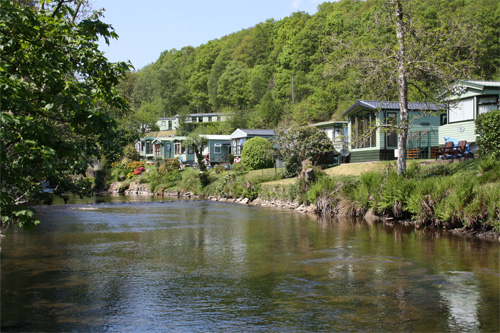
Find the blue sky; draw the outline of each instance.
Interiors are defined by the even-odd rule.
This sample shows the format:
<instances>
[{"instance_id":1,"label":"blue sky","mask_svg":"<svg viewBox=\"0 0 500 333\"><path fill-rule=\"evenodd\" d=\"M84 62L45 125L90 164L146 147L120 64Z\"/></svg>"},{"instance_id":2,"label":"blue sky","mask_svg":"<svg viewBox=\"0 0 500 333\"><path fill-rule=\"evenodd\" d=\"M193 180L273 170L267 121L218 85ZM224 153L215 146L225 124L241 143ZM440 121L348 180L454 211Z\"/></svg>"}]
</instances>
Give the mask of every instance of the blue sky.
<instances>
[{"instance_id":1,"label":"blue sky","mask_svg":"<svg viewBox=\"0 0 500 333\"><path fill-rule=\"evenodd\" d=\"M119 36L119 40L112 40L109 48L104 42L100 44L108 59L113 62L130 60L137 70L157 60L162 51L174 49L180 49L185 46L197 46L205 44L209 41L253 26L268 19L279 20L297 11L302 11L312 14L316 13L317 6L326 0L91 0L92 8L96 9L105 8L103 21L112 25Z\"/></svg>"}]
</instances>

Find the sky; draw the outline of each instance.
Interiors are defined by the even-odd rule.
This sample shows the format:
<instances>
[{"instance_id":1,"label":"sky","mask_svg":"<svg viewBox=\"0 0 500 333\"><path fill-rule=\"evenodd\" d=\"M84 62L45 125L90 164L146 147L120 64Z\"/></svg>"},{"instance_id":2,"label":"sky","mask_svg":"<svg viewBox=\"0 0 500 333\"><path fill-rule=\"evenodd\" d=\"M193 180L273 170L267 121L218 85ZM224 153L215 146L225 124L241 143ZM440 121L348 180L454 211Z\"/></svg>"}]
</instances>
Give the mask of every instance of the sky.
<instances>
[{"instance_id":1,"label":"sky","mask_svg":"<svg viewBox=\"0 0 500 333\"><path fill-rule=\"evenodd\" d=\"M119 36L119 40L111 40L109 47L104 41L100 41L100 47L110 62L125 61L130 61L137 70L156 61L163 51L190 46L196 47L207 42L256 25L269 19L273 19L277 21L298 11L303 11L312 15L316 13L318 5L327 0L91 0L92 9L105 8L103 22L111 24L115 31Z\"/></svg>"}]
</instances>

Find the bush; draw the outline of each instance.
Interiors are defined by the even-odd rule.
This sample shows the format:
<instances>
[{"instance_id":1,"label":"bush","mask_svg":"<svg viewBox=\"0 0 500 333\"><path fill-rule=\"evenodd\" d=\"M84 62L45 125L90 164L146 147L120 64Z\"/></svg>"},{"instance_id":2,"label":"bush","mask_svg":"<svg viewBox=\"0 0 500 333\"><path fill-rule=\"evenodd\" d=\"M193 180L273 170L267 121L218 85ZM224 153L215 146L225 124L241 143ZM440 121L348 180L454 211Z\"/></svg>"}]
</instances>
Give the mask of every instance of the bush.
<instances>
[{"instance_id":1,"label":"bush","mask_svg":"<svg viewBox=\"0 0 500 333\"><path fill-rule=\"evenodd\" d=\"M324 168L333 162L333 158L337 154L330 139L327 136L325 132L314 127L295 127L285 130L277 131L277 143L280 155L284 163L286 177L291 177L295 176L302 171L302 162L309 158L314 166L318 166Z\"/></svg>"},{"instance_id":2,"label":"bush","mask_svg":"<svg viewBox=\"0 0 500 333\"><path fill-rule=\"evenodd\" d=\"M476 143L478 144L479 148L479 153L481 157L493 156L497 159L500 159L500 110L495 110L479 115L475 123L476 127L476 134L478 135Z\"/></svg>"},{"instance_id":3,"label":"bush","mask_svg":"<svg viewBox=\"0 0 500 333\"><path fill-rule=\"evenodd\" d=\"M128 164L128 168L132 171L137 169L138 168L142 168L140 167L144 168L144 162L140 161L133 161Z\"/></svg>"},{"instance_id":4,"label":"bush","mask_svg":"<svg viewBox=\"0 0 500 333\"><path fill-rule=\"evenodd\" d=\"M140 159L140 155L135 148L136 147L132 144L128 144L130 145L125 146L123 150L124 157L133 161L136 161Z\"/></svg>"},{"instance_id":5,"label":"bush","mask_svg":"<svg viewBox=\"0 0 500 333\"><path fill-rule=\"evenodd\" d=\"M179 170L180 166L180 163L178 159L173 158L171 159L165 159L166 163L167 172L168 171Z\"/></svg>"},{"instance_id":6,"label":"bush","mask_svg":"<svg viewBox=\"0 0 500 333\"><path fill-rule=\"evenodd\" d=\"M225 170L225 166L223 165L217 165L215 168L215 172L218 174L222 174Z\"/></svg>"},{"instance_id":7,"label":"bush","mask_svg":"<svg viewBox=\"0 0 500 333\"><path fill-rule=\"evenodd\" d=\"M242 161L252 170L254 170L272 167L273 165L273 147L272 143L268 140L264 138L260 137L254 137L247 141L244 146L242 153Z\"/></svg>"},{"instance_id":8,"label":"bush","mask_svg":"<svg viewBox=\"0 0 500 333\"><path fill-rule=\"evenodd\" d=\"M199 177L201 185L204 187L210 184L210 176L208 171L203 171L199 173Z\"/></svg>"},{"instance_id":9,"label":"bush","mask_svg":"<svg viewBox=\"0 0 500 333\"><path fill-rule=\"evenodd\" d=\"M234 162L234 160L235 158L233 154L229 154L228 156L228 160L229 164L233 164Z\"/></svg>"}]
</instances>

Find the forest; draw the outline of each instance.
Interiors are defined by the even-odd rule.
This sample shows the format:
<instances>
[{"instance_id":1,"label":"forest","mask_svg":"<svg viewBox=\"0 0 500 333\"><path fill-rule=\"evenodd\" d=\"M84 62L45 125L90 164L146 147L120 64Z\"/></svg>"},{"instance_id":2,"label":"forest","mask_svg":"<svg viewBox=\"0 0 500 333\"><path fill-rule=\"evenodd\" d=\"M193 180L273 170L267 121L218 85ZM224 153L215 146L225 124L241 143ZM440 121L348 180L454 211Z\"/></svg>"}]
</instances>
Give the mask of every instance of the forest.
<instances>
[{"instance_id":1,"label":"forest","mask_svg":"<svg viewBox=\"0 0 500 333\"><path fill-rule=\"evenodd\" d=\"M397 89L387 80L392 68L386 66L375 74L364 65L389 59L382 50L394 50L397 45L395 29L385 8L387 1L375 0L343 0L319 5L317 13L312 15L302 12L296 12L279 21L271 19L244 30L210 41L198 47L186 47L164 51L154 63L129 73L118 88L131 105L131 111L120 122L128 128L148 127L161 117L190 113L225 112L231 115L229 124L214 131L229 133L236 128L274 128L288 124L302 125L319 121L340 120L343 112L358 99L397 100ZM413 37L420 45L410 51L420 56L419 64L426 59L430 62L440 62L441 69L454 68L460 69L437 79L416 65L409 69L416 73L409 85L409 101L415 101L438 94L440 89L458 79L500 80L500 2L493 0L436 0L410 2L413 11L412 24L418 25L425 35ZM431 41L428 34L439 37Z\"/></svg>"}]
</instances>

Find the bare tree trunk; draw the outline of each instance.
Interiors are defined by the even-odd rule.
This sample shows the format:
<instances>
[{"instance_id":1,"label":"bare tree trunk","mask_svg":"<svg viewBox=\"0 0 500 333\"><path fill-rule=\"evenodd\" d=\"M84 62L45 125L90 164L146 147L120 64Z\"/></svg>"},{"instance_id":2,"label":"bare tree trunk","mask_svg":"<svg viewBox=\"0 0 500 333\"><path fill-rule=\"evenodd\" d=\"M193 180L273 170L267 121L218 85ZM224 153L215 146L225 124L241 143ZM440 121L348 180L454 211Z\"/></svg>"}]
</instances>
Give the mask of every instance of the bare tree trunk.
<instances>
[{"instance_id":1,"label":"bare tree trunk","mask_svg":"<svg viewBox=\"0 0 500 333\"><path fill-rule=\"evenodd\" d=\"M407 71L405 61L406 57L406 53L404 41L405 41L404 21L404 14L402 8L401 0L395 0L393 4L395 8L396 22L396 30L399 49L398 54L398 65L397 67L398 75L397 79L398 83L398 88L400 111L400 119L398 133L398 149L397 170L399 176L406 173L406 164L407 142L409 121L408 108L408 98Z\"/></svg>"}]
</instances>

